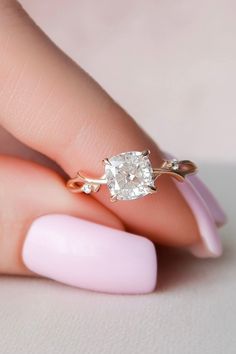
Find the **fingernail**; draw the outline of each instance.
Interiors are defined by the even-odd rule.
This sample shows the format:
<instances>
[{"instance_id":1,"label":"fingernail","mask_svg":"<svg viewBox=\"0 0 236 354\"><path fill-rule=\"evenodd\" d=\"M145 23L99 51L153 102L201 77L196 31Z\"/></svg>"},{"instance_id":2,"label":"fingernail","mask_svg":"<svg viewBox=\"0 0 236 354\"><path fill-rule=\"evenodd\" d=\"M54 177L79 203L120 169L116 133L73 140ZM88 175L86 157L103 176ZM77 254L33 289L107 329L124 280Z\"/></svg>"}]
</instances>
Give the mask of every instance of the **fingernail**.
<instances>
[{"instance_id":1,"label":"fingernail","mask_svg":"<svg viewBox=\"0 0 236 354\"><path fill-rule=\"evenodd\" d=\"M207 257L219 257L222 253L222 249L220 237L213 216L209 210L205 202L190 181L187 178L182 184L174 180L175 184L182 195L191 209L196 220L201 237L201 241L197 244L194 245L189 248L190 252L196 256L204 258Z\"/></svg>"},{"instance_id":2,"label":"fingernail","mask_svg":"<svg viewBox=\"0 0 236 354\"><path fill-rule=\"evenodd\" d=\"M222 247L220 237L216 225L216 221L214 217L216 213L213 215L212 211L205 198L201 194L192 182L188 177L182 184L173 179L176 186L180 192L191 209L196 220L201 238L198 244L194 244L193 246L189 247L189 251L193 254L198 257L219 257L222 253ZM165 158L174 158L170 154L164 153Z\"/></svg>"},{"instance_id":3,"label":"fingernail","mask_svg":"<svg viewBox=\"0 0 236 354\"><path fill-rule=\"evenodd\" d=\"M35 273L69 285L101 292L121 294L138 294L151 292L155 289L157 274L157 260L155 248L152 242L143 237L131 234L124 231L117 230L67 215L46 215L35 220L32 224L27 234L23 247L22 255L24 264Z\"/></svg>"},{"instance_id":4,"label":"fingernail","mask_svg":"<svg viewBox=\"0 0 236 354\"><path fill-rule=\"evenodd\" d=\"M194 186L198 192L202 197L205 201L209 209L212 214L217 226L222 226L227 222L227 218L225 213L214 196L200 178L196 175L192 175L188 177L190 181Z\"/></svg>"},{"instance_id":5,"label":"fingernail","mask_svg":"<svg viewBox=\"0 0 236 354\"><path fill-rule=\"evenodd\" d=\"M227 218L225 213L214 196L198 175L190 175L192 176L188 176L188 179L193 185L197 191L201 196L207 205L207 206L213 217L217 226L222 226L227 222ZM166 152L162 154L164 154L165 158L170 159L174 158L174 156Z\"/></svg>"}]
</instances>

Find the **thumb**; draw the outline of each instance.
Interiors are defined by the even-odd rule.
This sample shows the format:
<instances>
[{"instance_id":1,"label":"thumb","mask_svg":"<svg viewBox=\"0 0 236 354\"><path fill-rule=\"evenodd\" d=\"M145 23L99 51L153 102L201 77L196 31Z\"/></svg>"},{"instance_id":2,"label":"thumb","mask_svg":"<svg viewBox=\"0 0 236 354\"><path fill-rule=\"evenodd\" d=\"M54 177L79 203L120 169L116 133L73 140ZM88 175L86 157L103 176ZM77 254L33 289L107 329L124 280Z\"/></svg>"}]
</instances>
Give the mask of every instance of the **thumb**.
<instances>
[{"instance_id":1,"label":"thumb","mask_svg":"<svg viewBox=\"0 0 236 354\"><path fill-rule=\"evenodd\" d=\"M143 237L125 232L122 224L116 216L93 198L84 196L78 198L74 195L67 192L64 186L64 182L55 172L30 162L23 161L18 159L0 156L0 274L10 274L27 275L38 274L71 285L83 288L106 292L121 293L145 293L155 289L157 265L155 248L152 242Z\"/></svg>"}]
</instances>

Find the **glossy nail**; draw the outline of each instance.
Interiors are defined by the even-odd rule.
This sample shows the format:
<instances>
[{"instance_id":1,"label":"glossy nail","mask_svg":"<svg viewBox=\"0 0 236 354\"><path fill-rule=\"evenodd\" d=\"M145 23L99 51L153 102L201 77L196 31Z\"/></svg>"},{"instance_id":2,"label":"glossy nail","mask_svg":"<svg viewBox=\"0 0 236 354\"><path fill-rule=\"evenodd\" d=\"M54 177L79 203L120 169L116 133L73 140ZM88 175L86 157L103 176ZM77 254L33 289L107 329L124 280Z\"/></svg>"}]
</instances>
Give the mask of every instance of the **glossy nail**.
<instances>
[{"instance_id":1,"label":"glossy nail","mask_svg":"<svg viewBox=\"0 0 236 354\"><path fill-rule=\"evenodd\" d=\"M191 209L197 223L201 239L198 244L195 244L188 248L196 256L205 258L206 257L219 257L222 253L222 249L220 237L213 216L207 206L205 202L201 196L190 181L187 178L182 184L174 180L176 186L180 192Z\"/></svg>"},{"instance_id":2,"label":"glossy nail","mask_svg":"<svg viewBox=\"0 0 236 354\"><path fill-rule=\"evenodd\" d=\"M198 175L192 175L188 177L190 181L194 186L198 192L205 201L207 205L207 206L212 214L217 226L222 226L227 222L227 218L225 213L214 196L211 192L203 182Z\"/></svg>"},{"instance_id":3,"label":"glossy nail","mask_svg":"<svg viewBox=\"0 0 236 354\"><path fill-rule=\"evenodd\" d=\"M157 261L155 248L152 242L143 237L131 234L70 216L64 215L47 215L36 219L31 226L27 234L24 244L22 253L24 264L32 271L36 273L63 283L82 288L103 292L122 294L138 294L151 292L155 289L157 274Z\"/></svg>"},{"instance_id":4,"label":"glossy nail","mask_svg":"<svg viewBox=\"0 0 236 354\"><path fill-rule=\"evenodd\" d=\"M227 221L227 217L225 213L220 205L212 193L209 189L200 178L198 175L189 175L188 179L193 185L197 191L201 196L207 205L207 206L213 217L217 226L223 226ZM163 153L163 154L166 159L170 159L175 158L172 154L164 152Z\"/></svg>"},{"instance_id":5,"label":"glossy nail","mask_svg":"<svg viewBox=\"0 0 236 354\"><path fill-rule=\"evenodd\" d=\"M219 216L221 217L221 221L223 221L223 215L219 215L221 214L219 210L212 212L212 208L216 208L219 206L213 203L213 198L211 198L211 203L209 203L209 196L211 196L210 192L206 194L203 192L207 189L205 186L205 190L201 187L201 192L195 187L203 186L203 182L200 186L200 183L196 183L196 176L192 176L191 179L188 176L182 184L173 179L176 186L189 206L192 211L198 226L199 231L201 238L197 244L192 245L189 249L191 253L198 257L219 257L222 253L222 247L220 237L216 225L220 220ZM165 158L173 158L172 154L164 153ZM193 184L192 178L195 177ZM217 215L218 219L215 219Z\"/></svg>"}]
</instances>

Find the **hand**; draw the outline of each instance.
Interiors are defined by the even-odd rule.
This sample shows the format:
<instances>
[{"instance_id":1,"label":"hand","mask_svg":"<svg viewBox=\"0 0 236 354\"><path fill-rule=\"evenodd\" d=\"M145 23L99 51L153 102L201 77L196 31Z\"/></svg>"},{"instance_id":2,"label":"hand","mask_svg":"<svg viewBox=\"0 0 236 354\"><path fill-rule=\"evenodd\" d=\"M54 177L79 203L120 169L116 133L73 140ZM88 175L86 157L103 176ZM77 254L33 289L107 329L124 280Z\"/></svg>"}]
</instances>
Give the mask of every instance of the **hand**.
<instances>
[{"instance_id":1,"label":"hand","mask_svg":"<svg viewBox=\"0 0 236 354\"><path fill-rule=\"evenodd\" d=\"M163 158L161 150L120 106L116 104L96 82L52 43L15 1L0 0L0 44L1 48L0 69L0 125L19 141L15 141L2 130L0 165L0 273L30 275L35 273L73 285L103 291L130 293L148 292L154 290L156 279L156 254L152 243L188 248L194 254L203 257L220 255L221 247L216 225L224 224L225 220L223 212L206 187L194 176L179 186L172 179L163 177L158 180L159 192L149 197L129 202L111 203L107 195L101 192L92 196L71 194L65 187L66 175L73 176L79 169L92 172L96 175L102 174L101 159L125 151L150 149L153 165L159 166ZM15 156L14 146L20 146L20 158ZM10 150L12 156L4 154ZM22 147L19 142L29 147Z\"/></svg>"}]
</instances>

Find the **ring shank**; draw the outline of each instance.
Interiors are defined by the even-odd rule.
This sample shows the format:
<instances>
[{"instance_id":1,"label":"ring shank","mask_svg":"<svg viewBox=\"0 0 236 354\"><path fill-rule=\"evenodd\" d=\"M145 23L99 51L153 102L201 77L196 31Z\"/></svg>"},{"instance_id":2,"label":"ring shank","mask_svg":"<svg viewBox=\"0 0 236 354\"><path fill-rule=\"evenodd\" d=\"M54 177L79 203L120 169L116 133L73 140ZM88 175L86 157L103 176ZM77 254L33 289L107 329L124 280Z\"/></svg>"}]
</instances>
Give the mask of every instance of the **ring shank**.
<instances>
[{"instance_id":1,"label":"ring shank","mask_svg":"<svg viewBox=\"0 0 236 354\"><path fill-rule=\"evenodd\" d=\"M167 174L181 182L183 182L186 176L197 172L197 167L192 161L186 160L176 161L178 160L164 160L163 164L157 168L153 168L153 172L155 180L162 175ZM94 192L98 191L101 185L107 184L107 180L105 174L99 178L94 178L87 176L83 172L79 171L75 177L68 180L66 185L69 190L74 193L79 193L83 192L87 193L86 189Z\"/></svg>"}]
</instances>

